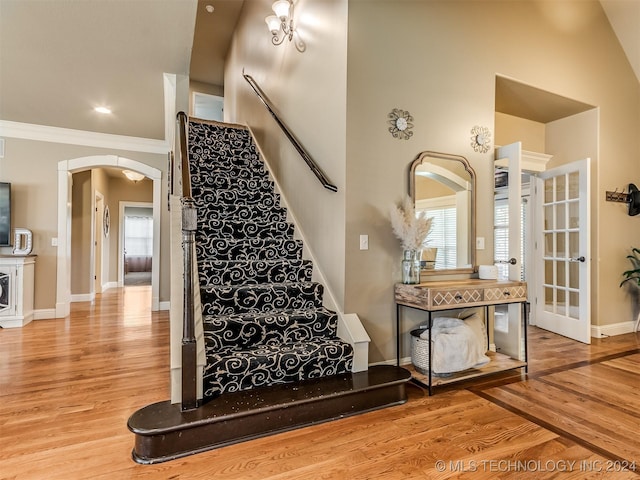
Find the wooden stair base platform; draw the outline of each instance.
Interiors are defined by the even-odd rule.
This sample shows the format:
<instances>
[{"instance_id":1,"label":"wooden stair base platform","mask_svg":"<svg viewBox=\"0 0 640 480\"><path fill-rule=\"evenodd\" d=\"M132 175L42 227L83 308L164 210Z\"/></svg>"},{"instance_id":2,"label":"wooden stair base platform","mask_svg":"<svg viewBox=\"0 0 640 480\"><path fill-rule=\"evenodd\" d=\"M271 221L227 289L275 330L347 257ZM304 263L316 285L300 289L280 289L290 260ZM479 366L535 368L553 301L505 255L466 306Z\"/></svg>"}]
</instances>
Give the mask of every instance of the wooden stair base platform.
<instances>
[{"instance_id":1,"label":"wooden stair base platform","mask_svg":"<svg viewBox=\"0 0 640 480\"><path fill-rule=\"evenodd\" d=\"M135 435L135 444L132 454L134 461L143 464L154 464L269 435L404 403L407 401L406 384L412 375L403 368L383 365L370 367L368 371L344 374L294 383L224 394L191 411L182 412L179 404L172 404L168 401L160 402L146 406L137 411L129 418L128 427Z\"/></svg>"}]
</instances>

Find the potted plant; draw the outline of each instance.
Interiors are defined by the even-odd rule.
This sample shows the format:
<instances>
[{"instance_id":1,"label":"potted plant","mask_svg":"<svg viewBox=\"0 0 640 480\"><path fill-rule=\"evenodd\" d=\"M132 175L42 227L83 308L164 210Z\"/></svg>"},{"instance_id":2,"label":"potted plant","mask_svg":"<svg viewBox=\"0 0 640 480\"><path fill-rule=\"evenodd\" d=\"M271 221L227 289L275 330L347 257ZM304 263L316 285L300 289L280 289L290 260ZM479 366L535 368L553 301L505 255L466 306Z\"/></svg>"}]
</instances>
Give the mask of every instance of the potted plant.
<instances>
[{"instance_id":1,"label":"potted plant","mask_svg":"<svg viewBox=\"0 0 640 480\"><path fill-rule=\"evenodd\" d=\"M393 232L401 241L401 245L404 250L402 264L402 282L407 284L420 283L420 252L424 246L432 227L433 218L427 217L426 212L422 212L416 215L415 209L413 201L410 197L406 197L401 205L393 205L390 211L391 224Z\"/></svg>"},{"instance_id":2,"label":"potted plant","mask_svg":"<svg viewBox=\"0 0 640 480\"><path fill-rule=\"evenodd\" d=\"M633 269L623 272L623 276L626 278L620 283L621 288L625 284L629 282L636 287L636 298L640 290L640 249L636 248L632 248L632 254L627 256L626 258L629 259L632 265ZM637 331L640 324L640 311L639 313L633 331Z\"/></svg>"}]
</instances>

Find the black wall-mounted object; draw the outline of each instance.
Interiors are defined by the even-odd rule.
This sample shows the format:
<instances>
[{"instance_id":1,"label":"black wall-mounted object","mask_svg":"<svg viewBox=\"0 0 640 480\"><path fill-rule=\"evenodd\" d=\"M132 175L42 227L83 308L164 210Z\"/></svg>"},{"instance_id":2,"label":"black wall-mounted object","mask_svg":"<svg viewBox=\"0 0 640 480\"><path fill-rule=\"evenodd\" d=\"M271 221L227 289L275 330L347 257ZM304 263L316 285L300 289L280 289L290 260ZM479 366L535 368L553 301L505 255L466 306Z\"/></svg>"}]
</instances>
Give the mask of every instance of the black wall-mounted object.
<instances>
[{"instance_id":1,"label":"black wall-mounted object","mask_svg":"<svg viewBox=\"0 0 640 480\"><path fill-rule=\"evenodd\" d=\"M630 182L629 187L628 199L627 200L629 204L628 211L628 216L634 216L640 214L640 191L635 184L631 183Z\"/></svg>"}]
</instances>

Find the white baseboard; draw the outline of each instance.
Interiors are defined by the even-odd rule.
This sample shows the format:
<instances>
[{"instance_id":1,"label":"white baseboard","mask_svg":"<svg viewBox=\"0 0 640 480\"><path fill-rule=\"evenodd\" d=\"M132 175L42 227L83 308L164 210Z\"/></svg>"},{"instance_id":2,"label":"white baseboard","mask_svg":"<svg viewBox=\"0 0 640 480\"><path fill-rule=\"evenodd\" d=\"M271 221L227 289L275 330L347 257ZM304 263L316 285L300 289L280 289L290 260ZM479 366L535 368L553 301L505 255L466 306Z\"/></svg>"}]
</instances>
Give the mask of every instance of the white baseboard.
<instances>
[{"instance_id":1,"label":"white baseboard","mask_svg":"<svg viewBox=\"0 0 640 480\"><path fill-rule=\"evenodd\" d=\"M118 287L118 282L107 282L107 283L102 285L102 290L103 292L109 289Z\"/></svg>"},{"instance_id":2,"label":"white baseboard","mask_svg":"<svg viewBox=\"0 0 640 480\"><path fill-rule=\"evenodd\" d=\"M56 310L54 309L41 309L37 310L34 310L33 315L33 319L35 320L52 319L58 318L56 316Z\"/></svg>"},{"instance_id":3,"label":"white baseboard","mask_svg":"<svg viewBox=\"0 0 640 480\"><path fill-rule=\"evenodd\" d=\"M601 338L625 334L634 332L635 321L630 321L613 324L600 326L594 325L591 326L591 337L597 338Z\"/></svg>"},{"instance_id":4,"label":"white baseboard","mask_svg":"<svg viewBox=\"0 0 640 480\"><path fill-rule=\"evenodd\" d=\"M170 310L170 301L162 301L157 305L160 307L157 309L161 311L168 310L166 311Z\"/></svg>"},{"instance_id":5,"label":"white baseboard","mask_svg":"<svg viewBox=\"0 0 640 480\"><path fill-rule=\"evenodd\" d=\"M87 294L72 294L71 297L71 301L72 303L79 302L87 302L94 301L95 299L95 293L91 293Z\"/></svg>"}]
</instances>

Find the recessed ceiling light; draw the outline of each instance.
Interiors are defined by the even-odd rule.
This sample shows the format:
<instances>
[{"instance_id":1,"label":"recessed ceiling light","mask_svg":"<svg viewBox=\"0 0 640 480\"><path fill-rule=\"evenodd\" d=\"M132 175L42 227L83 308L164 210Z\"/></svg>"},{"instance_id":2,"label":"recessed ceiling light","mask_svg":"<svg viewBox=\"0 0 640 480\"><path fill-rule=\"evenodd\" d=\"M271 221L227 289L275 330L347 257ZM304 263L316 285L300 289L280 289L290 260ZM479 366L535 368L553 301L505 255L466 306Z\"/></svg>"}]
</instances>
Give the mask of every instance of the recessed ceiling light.
<instances>
[{"instance_id":1,"label":"recessed ceiling light","mask_svg":"<svg viewBox=\"0 0 640 480\"><path fill-rule=\"evenodd\" d=\"M213 13L214 11L214 6L209 4L205 6L205 10L209 13Z\"/></svg>"},{"instance_id":2,"label":"recessed ceiling light","mask_svg":"<svg viewBox=\"0 0 640 480\"><path fill-rule=\"evenodd\" d=\"M106 114L111 114L112 112L109 108L103 107L95 107L95 109L94 110L99 113Z\"/></svg>"}]
</instances>

